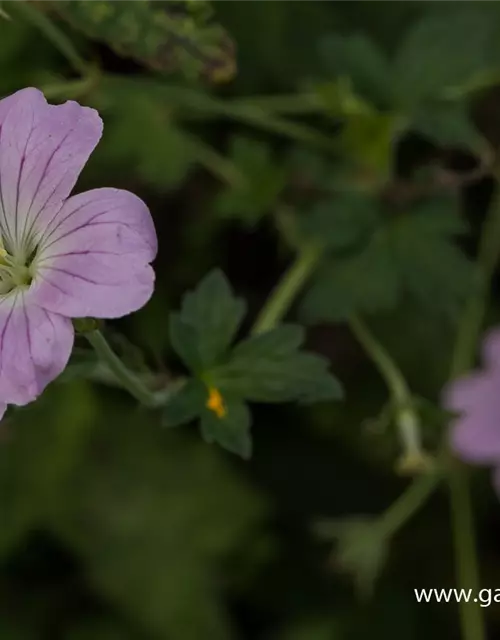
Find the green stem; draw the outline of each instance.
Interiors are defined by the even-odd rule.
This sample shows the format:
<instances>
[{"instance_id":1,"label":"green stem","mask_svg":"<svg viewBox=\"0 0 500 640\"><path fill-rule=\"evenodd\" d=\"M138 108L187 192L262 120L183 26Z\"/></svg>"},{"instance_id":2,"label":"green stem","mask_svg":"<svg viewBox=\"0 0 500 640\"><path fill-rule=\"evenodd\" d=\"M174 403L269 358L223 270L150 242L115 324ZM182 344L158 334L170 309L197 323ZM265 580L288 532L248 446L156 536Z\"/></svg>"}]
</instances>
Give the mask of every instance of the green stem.
<instances>
[{"instance_id":1,"label":"green stem","mask_svg":"<svg viewBox=\"0 0 500 640\"><path fill-rule=\"evenodd\" d=\"M476 594L480 588L479 573L477 560L474 521L471 503L470 491L466 467L450 456L448 463L448 480L450 493L451 515L454 544L454 552L458 587L466 590L470 589ZM482 640L486 639L482 608L471 602L460 601L459 606L462 635L462 640Z\"/></svg>"},{"instance_id":2,"label":"green stem","mask_svg":"<svg viewBox=\"0 0 500 640\"><path fill-rule=\"evenodd\" d=\"M496 187L497 192L488 215L484 223L479 245L477 263L479 270L479 281L475 292L470 298L458 329L456 345L452 361L450 375L452 379L466 372L473 365L476 346L481 330L488 299L490 282L498 262L500 250L500 180Z\"/></svg>"},{"instance_id":3,"label":"green stem","mask_svg":"<svg viewBox=\"0 0 500 640\"><path fill-rule=\"evenodd\" d=\"M485 313L490 281L498 260L500 231L500 189L497 183L497 193L482 230L478 256L478 265L480 269L480 281L477 291L470 299L458 330L456 346L451 366L450 378L454 379L469 370L474 364L475 352ZM475 593L480 587L479 572L477 563L474 524L467 468L452 456L450 451L446 449L451 508L451 513L458 586L464 589L472 589ZM482 609L471 603L460 601L460 614L463 640L482 640L486 637Z\"/></svg>"},{"instance_id":4,"label":"green stem","mask_svg":"<svg viewBox=\"0 0 500 640\"><path fill-rule=\"evenodd\" d=\"M25 0L17 2L11 2L9 9L11 11L17 11L23 19L35 26L55 46L71 65L75 71L83 76L87 74L88 68L87 64L75 47L70 37L61 29L40 9Z\"/></svg>"},{"instance_id":5,"label":"green stem","mask_svg":"<svg viewBox=\"0 0 500 640\"><path fill-rule=\"evenodd\" d=\"M238 98L231 100L232 105L251 107L258 107L269 113L275 113L291 115L296 114L302 115L324 111L324 106L314 93L301 93L297 94L289 94L262 96L254 96Z\"/></svg>"},{"instance_id":6,"label":"green stem","mask_svg":"<svg viewBox=\"0 0 500 640\"><path fill-rule=\"evenodd\" d=\"M245 177L236 165L229 159L221 155L213 148L195 136L191 136L184 131L183 135L186 143L190 148L193 157L213 175L228 185L236 188L245 185Z\"/></svg>"},{"instance_id":7,"label":"green stem","mask_svg":"<svg viewBox=\"0 0 500 640\"><path fill-rule=\"evenodd\" d=\"M356 337L376 366L385 380L393 400L395 419L403 449L403 452L398 462L398 470L407 474L419 472L427 469L430 463L429 458L422 449L419 417L414 407L413 398L410 390L403 375L391 356L373 335L359 317L351 316L349 323L351 329Z\"/></svg>"},{"instance_id":8,"label":"green stem","mask_svg":"<svg viewBox=\"0 0 500 640\"><path fill-rule=\"evenodd\" d=\"M389 508L380 516L377 525L382 535L390 537L395 533L424 505L439 483L441 479L440 475L436 470L422 475L417 480L413 481L403 494L391 504Z\"/></svg>"},{"instance_id":9,"label":"green stem","mask_svg":"<svg viewBox=\"0 0 500 640\"><path fill-rule=\"evenodd\" d=\"M337 153L335 138L324 134L312 127L270 113L257 103L244 102L239 99L231 100L220 99L198 90L168 83L160 82L150 78L129 78L104 73L99 83L102 90L110 92L117 98L127 99L131 91L139 91L156 99L178 108L180 117L199 113L205 118L219 118L223 117L245 123L278 135L296 140L322 149L326 152Z\"/></svg>"},{"instance_id":10,"label":"green stem","mask_svg":"<svg viewBox=\"0 0 500 640\"><path fill-rule=\"evenodd\" d=\"M403 375L390 355L378 341L374 337L363 322L357 316L351 316L349 323L351 329L356 337L375 364L386 381L387 385L393 396L395 401L401 408L410 406L412 397Z\"/></svg>"},{"instance_id":11,"label":"green stem","mask_svg":"<svg viewBox=\"0 0 500 640\"><path fill-rule=\"evenodd\" d=\"M159 396L145 387L143 383L133 372L129 370L114 352L100 331L96 330L85 334L85 336L96 352L101 361L106 364L109 369L116 377L122 387L141 403L150 407L158 406L159 402Z\"/></svg>"},{"instance_id":12,"label":"green stem","mask_svg":"<svg viewBox=\"0 0 500 640\"><path fill-rule=\"evenodd\" d=\"M316 244L308 244L298 253L294 261L287 270L270 295L256 320L252 329L252 334L258 334L272 329L281 321L289 309L295 298L316 267L321 257L322 251L320 247Z\"/></svg>"},{"instance_id":13,"label":"green stem","mask_svg":"<svg viewBox=\"0 0 500 640\"><path fill-rule=\"evenodd\" d=\"M87 76L81 79L73 81L63 81L49 84L41 87L41 89L47 99L51 100L63 98L70 99L76 99L90 91L95 81L95 77L91 74L88 74Z\"/></svg>"},{"instance_id":14,"label":"green stem","mask_svg":"<svg viewBox=\"0 0 500 640\"><path fill-rule=\"evenodd\" d=\"M451 367L451 379L455 378L471 368L485 310L489 284L497 262L500 249L499 245L500 231L500 190L497 186L497 195L483 228L478 255L478 264L480 271L480 281L479 286L467 305L459 329ZM448 471L454 539L459 588L478 590L479 586L478 571L476 563L473 520L466 469L445 450L445 455ZM442 477L436 473L419 476L381 517L382 530L392 534L404 525L425 502L439 484ZM460 602L460 614L464 640L483 640L485 636L482 615L479 607Z\"/></svg>"}]
</instances>

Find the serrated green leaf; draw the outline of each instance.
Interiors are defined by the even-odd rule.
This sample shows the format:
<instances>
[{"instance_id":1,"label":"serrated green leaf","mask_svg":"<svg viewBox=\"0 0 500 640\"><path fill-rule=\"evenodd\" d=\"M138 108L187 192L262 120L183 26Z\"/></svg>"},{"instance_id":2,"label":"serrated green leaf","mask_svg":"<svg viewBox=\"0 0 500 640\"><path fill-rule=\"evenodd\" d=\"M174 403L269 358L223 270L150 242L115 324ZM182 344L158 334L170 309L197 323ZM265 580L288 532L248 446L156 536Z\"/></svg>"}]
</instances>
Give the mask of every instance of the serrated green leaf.
<instances>
[{"instance_id":1,"label":"serrated green leaf","mask_svg":"<svg viewBox=\"0 0 500 640\"><path fill-rule=\"evenodd\" d=\"M444 198L427 201L417 207L409 214L395 218L381 219L379 227L365 246L347 256L329 260L319 271L303 301L302 311L307 321L336 320L346 319L353 313L372 313L389 310L394 307L402 293L408 293L424 304L446 314L455 311L458 305L472 289L476 281L476 273L473 265L454 243L454 238L466 230L457 210L457 203L455 199Z\"/></svg>"},{"instance_id":2,"label":"serrated green leaf","mask_svg":"<svg viewBox=\"0 0 500 640\"><path fill-rule=\"evenodd\" d=\"M363 249L344 258L332 259L320 268L302 302L301 312L306 321L311 322L327 320L346 320L353 312L370 313L391 309L396 303L399 293L399 278L390 251L390 246L386 234L377 232Z\"/></svg>"},{"instance_id":3,"label":"serrated green leaf","mask_svg":"<svg viewBox=\"0 0 500 640\"><path fill-rule=\"evenodd\" d=\"M354 93L376 105L383 106L391 103L390 67L389 63L384 54L371 39L361 34L356 34L347 36L334 34L323 39L320 45L320 53L328 71L336 75L349 78L353 87Z\"/></svg>"},{"instance_id":4,"label":"serrated green leaf","mask_svg":"<svg viewBox=\"0 0 500 640\"><path fill-rule=\"evenodd\" d=\"M406 108L442 96L447 89L460 87L468 84L478 75L490 70L493 63L489 52L495 21L486 9L466 6L447 11L431 12L425 14L421 20L411 27L400 46L394 65L394 89L398 104Z\"/></svg>"},{"instance_id":5,"label":"serrated green leaf","mask_svg":"<svg viewBox=\"0 0 500 640\"><path fill-rule=\"evenodd\" d=\"M226 276L219 269L215 269L206 276L198 285L195 290L186 294L183 299L180 313L172 315L170 328L172 344L178 354L192 371L200 373L214 366L224 355L234 339L246 311L246 303L241 299L234 296Z\"/></svg>"},{"instance_id":6,"label":"serrated green leaf","mask_svg":"<svg viewBox=\"0 0 500 640\"><path fill-rule=\"evenodd\" d=\"M286 170L272 162L270 147L266 144L250 138L236 136L232 141L230 156L233 163L240 171L244 179L241 183L226 188L217 198L214 205L217 213L223 217L230 218L237 218L250 225L255 224L265 213L271 209L285 185L286 179Z\"/></svg>"},{"instance_id":7,"label":"serrated green leaf","mask_svg":"<svg viewBox=\"0 0 500 640\"><path fill-rule=\"evenodd\" d=\"M290 325L284 325L263 334L252 336L244 341L234 349L228 362L212 371L210 377L214 384L223 393L257 402L283 402L296 401L308 403L338 399L342 396L340 384L328 371L328 361L320 356L298 350L304 335L301 327Z\"/></svg>"},{"instance_id":8,"label":"serrated green leaf","mask_svg":"<svg viewBox=\"0 0 500 640\"><path fill-rule=\"evenodd\" d=\"M476 283L476 271L473 264L451 240L455 236L463 232L463 227L457 214L453 215L449 207L438 201L423 205L406 219L398 221L392 228L392 242L395 260L398 267L403 286L421 302L444 312L454 311L456 306L471 292Z\"/></svg>"},{"instance_id":9,"label":"serrated green leaf","mask_svg":"<svg viewBox=\"0 0 500 640\"><path fill-rule=\"evenodd\" d=\"M175 427L191 421L199 416L205 406L207 398L207 390L205 385L200 380L192 379L186 382L168 401L163 410L163 424L168 427Z\"/></svg>"},{"instance_id":10,"label":"serrated green leaf","mask_svg":"<svg viewBox=\"0 0 500 640\"><path fill-rule=\"evenodd\" d=\"M245 459L250 459L252 451L252 442L250 433L251 419L250 412L246 404L240 401L224 398L224 405L225 415L220 417L213 411L206 409L202 412L200 425L201 433L206 442L211 443L215 442L227 450L240 456Z\"/></svg>"},{"instance_id":11,"label":"serrated green leaf","mask_svg":"<svg viewBox=\"0 0 500 640\"><path fill-rule=\"evenodd\" d=\"M449 146L477 151L484 142L469 116L467 105L461 102L437 102L421 109L416 113L412 121L411 128L440 145Z\"/></svg>"},{"instance_id":12,"label":"serrated green leaf","mask_svg":"<svg viewBox=\"0 0 500 640\"><path fill-rule=\"evenodd\" d=\"M202 363L197 345L198 335L195 327L182 321L180 313L171 313L169 321L169 332L171 344L174 350L184 363L188 369L194 372L202 370Z\"/></svg>"},{"instance_id":13,"label":"serrated green leaf","mask_svg":"<svg viewBox=\"0 0 500 640\"><path fill-rule=\"evenodd\" d=\"M296 366L301 367L301 380L297 382L297 387L296 400L301 404L307 405L316 403L342 399L343 395L343 389L338 379L329 372L329 362L325 357L308 352L300 354L296 361Z\"/></svg>"},{"instance_id":14,"label":"serrated green leaf","mask_svg":"<svg viewBox=\"0 0 500 640\"><path fill-rule=\"evenodd\" d=\"M308 214L304 215L300 222L301 230L307 237L319 239L329 250L345 249L359 242L365 241L374 230L379 220L378 204L374 199L357 192L339 193L335 198L320 202Z\"/></svg>"},{"instance_id":15,"label":"serrated green leaf","mask_svg":"<svg viewBox=\"0 0 500 640\"><path fill-rule=\"evenodd\" d=\"M283 324L277 328L248 338L237 344L231 354L231 360L240 360L260 358L265 357L271 353L279 357L285 356L298 349L304 341L305 337L305 333L304 328L299 325L287 324Z\"/></svg>"}]
</instances>

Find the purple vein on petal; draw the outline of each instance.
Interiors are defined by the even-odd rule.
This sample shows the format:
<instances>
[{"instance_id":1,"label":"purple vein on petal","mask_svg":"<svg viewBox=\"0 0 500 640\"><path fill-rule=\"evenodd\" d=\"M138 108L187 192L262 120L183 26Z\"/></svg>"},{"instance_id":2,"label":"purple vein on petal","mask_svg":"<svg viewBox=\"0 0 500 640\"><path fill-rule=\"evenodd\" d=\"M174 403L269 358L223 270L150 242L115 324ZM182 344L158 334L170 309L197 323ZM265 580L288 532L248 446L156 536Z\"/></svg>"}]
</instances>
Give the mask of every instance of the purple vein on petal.
<instances>
[{"instance_id":1,"label":"purple vein on petal","mask_svg":"<svg viewBox=\"0 0 500 640\"><path fill-rule=\"evenodd\" d=\"M4 359L2 355L3 350L3 346L6 330L7 332L8 325L13 314L14 309L16 305L18 296L18 292L16 291L14 300L11 308L1 332L0 337L0 378L3 371L3 361ZM0 304L9 299L10 298L6 297L0 300Z\"/></svg>"},{"instance_id":2,"label":"purple vein on petal","mask_svg":"<svg viewBox=\"0 0 500 640\"><path fill-rule=\"evenodd\" d=\"M4 231L7 238L12 245L12 238L7 220L7 215L5 206L4 201L2 183L2 172L0 172L0 199L3 219L5 226L2 230ZM3 125L0 125L0 159L1 157L1 151L2 147L1 143L2 137Z\"/></svg>"},{"instance_id":3,"label":"purple vein on petal","mask_svg":"<svg viewBox=\"0 0 500 640\"><path fill-rule=\"evenodd\" d=\"M104 215L118 211L122 208L120 205L100 212L95 214L84 223L79 226L72 229L59 236L47 245L45 243L61 226L75 214L88 206L95 204L87 202L76 209L71 211L67 216L57 222L56 226L48 233L43 238L43 250L74 232L85 227L90 225L93 221ZM123 221L119 221L115 224L123 224Z\"/></svg>"},{"instance_id":4,"label":"purple vein on petal","mask_svg":"<svg viewBox=\"0 0 500 640\"><path fill-rule=\"evenodd\" d=\"M106 225L121 226L129 229L134 232L135 230L133 226L121 221L109 220L111 221L95 221L98 216L105 215L109 212L102 212L90 220L94 220L91 222L87 222L59 236L54 240L48 244L40 247L41 253L45 253L48 248L49 248L61 240L70 236L82 229L89 227L102 226Z\"/></svg>"},{"instance_id":5,"label":"purple vein on petal","mask_svg":"<svg viewBox=\"0 0 500 640\"><path fill-rule=\"evenodd\" d=\"M48 159L33 195L29 206L25 216L23 232L21 237L25 237L26 229L33 204L44 180L47 175L49 167L55 156L69 136L69 135L75 131L72 128L64 137L51 153ZM45 201L43 205L35 215L34 219L30 226L29 232L30 234L40 214L45 208L45 207L66 177L68 170L66 170L61 178Z\"/></svg>"}]
</instances>

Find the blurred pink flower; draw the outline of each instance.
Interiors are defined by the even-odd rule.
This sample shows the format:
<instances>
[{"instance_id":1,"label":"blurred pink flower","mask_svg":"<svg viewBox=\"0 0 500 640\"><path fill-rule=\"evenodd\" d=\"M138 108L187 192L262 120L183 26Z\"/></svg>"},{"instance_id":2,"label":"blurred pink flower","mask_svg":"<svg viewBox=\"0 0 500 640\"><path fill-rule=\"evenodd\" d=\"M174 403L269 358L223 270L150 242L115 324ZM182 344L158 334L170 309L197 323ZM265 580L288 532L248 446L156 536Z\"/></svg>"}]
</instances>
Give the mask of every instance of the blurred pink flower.
<instances>
[{"instance_id":1,"label":"blurred pink flower","mask_svg":"<svg viewBox=\"0 0 500 640\"><path fill-rule=\"evenodd\" d=\"M500 329L496 328L488 333L484 339L482 349L483 369L475 371L449 384L445 389L443 395L443 405L449 410L460 414L451 425L451 447L458 457L469 463L491 466L494 468L493 481L496 491L500 494Z\"/></svg>"},{"instance_id":2,"label":"blurred pink flower","mask_svg":"<svg viewBox=\"0 0 500 640\"><path fill-rule=\"evenodd\" d=\"M88 316L109 318L123 316L143 306L153 293L154 273L150 264L158 250L155 229L148 209L142 200L127 191L104 188L69 197L79 175L102 135L102 121L96 111L71 101L59 106L48 105L42 92L28 87L0 101L0 418L8 404L24 405L36 398L65 367L71 353L74 335L70 318Z\"/></svg>"}]
</instances>

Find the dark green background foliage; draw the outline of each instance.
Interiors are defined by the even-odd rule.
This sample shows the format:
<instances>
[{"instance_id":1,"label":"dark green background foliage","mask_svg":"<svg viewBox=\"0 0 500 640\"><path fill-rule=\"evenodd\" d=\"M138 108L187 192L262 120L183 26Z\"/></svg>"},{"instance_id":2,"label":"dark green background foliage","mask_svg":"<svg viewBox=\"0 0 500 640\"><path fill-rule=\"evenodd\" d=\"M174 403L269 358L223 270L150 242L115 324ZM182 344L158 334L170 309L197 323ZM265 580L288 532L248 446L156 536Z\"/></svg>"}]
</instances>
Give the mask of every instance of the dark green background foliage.
<instances>
[{"instance_id":1,"label":"dark green background foliage","mask_svg":"<svg viewBox=\"0 0 500 640\"><path fill-rule=\"evenodd\" d=\"M368 427L387 401L387 390L345 324L354 313L361 315L397 361L422 405L425 443L434 446L444 425L436 405L448 368L455 325L465 299L478 285L474 261L478 231L492 192L492 182L480 170L500 141L500 12L495 3L351 2L68 1L0 4L0 97L26 86L40 86L52 102L74 99L99 109L105 123L103 140L86 167L77 189L113 186L135 190L151 207L159 237L156 294L147 306L131 317L105 324L106 337L131 368L158 389L179 376L187 381L163 411L142 409L115 385L80 338L69 368L34 405L10 412L0 426L0 637L4 640L338 640L458 637L456 605L417 605L412 588L454 586L446 498L438 493L388 550L371 537L357 583L384 568L369 600L359 598L331 545L313 533L317 519L367 516L383 511L408 483L393 472L400 445L392 425L381 433ZM299 246L322 253L315 272L283 324L271 332L248 337L251 324ZM500 586L499 507L481 473L474 486L486 587ZM222 390L231 421L221 421L206 406L207 384ZM366 529L356 529L358 538L340 539L339 551L351 572L359 558L349 545L366 537ZM500 630L499 604L486 610L493 638ZM493 299L492 318L498 317L498 293Z\"/></svg>"}]
</instances>

